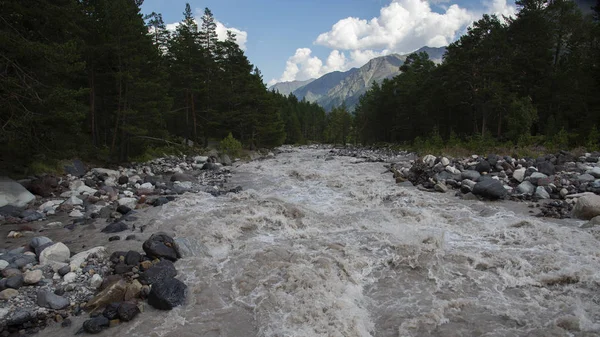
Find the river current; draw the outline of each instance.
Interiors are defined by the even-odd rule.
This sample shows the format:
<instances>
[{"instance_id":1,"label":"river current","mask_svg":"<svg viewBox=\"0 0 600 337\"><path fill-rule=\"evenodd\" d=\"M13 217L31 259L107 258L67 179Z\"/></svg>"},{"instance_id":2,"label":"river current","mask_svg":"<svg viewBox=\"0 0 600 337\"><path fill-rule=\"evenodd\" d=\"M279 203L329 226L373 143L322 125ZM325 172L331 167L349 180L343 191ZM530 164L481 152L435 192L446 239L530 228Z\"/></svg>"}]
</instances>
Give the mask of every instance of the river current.
<instances>
[{"instance_id":1,"label":"river current","mask_svg":"<svg viewBox=\"0 0 600 337\"><path fill-rule=\"evenodd\" d=\"M331 336L598 336L600 332L600 233L579 229L577 221L547 221L517 211L507 202L464 202L450 195L429 193L397 185L381 163L369 163L353 157L327 157L328 150L290 149L274 158L243 164L233 169L232 185L244 187L241 193L217 197L206 194L187 194L161 208L147 228L148 232L165 231L177 237L184 255L176 264L180 279L189 286L187 304L168 312L159 312L149 307L133 321L107 330L101 335L174 337Z\"/></svg>"}]
</instances>

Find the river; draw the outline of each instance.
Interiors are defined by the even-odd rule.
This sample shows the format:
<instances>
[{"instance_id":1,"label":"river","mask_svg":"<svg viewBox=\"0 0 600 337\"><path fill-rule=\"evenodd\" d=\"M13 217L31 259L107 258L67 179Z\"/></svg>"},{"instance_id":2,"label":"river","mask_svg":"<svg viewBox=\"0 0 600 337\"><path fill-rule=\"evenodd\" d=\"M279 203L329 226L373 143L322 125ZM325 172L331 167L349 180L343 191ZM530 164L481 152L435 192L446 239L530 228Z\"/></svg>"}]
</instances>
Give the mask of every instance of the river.
<instances>
[{"instance_id":1,"label":"river","mask_svg":"<svg viewBox=\"0 0 600 337\"><path fill-rule=\"evenodd\" d=\"M254 336L542 336L597 336L600 332L600 252L597 232L579 229L577 220L548 221L530 216L507 203L463 202L451 195L435 194L396 185L381 163L368 163L352 157L327 158L328 150L293 149L272 159L247 163L234 168L232 185L242 185L243 192L215 198L208 194L188 194L164 206L156 215L147 232L166 231L176 235L185 257L176 263L180 279L189 286L188 304L168 312L160 312L148 307L136 320L104 331L103 336L201 336L205 337ZM52 327L42 334L52 334Z\"/></svg>"}]
</instances>

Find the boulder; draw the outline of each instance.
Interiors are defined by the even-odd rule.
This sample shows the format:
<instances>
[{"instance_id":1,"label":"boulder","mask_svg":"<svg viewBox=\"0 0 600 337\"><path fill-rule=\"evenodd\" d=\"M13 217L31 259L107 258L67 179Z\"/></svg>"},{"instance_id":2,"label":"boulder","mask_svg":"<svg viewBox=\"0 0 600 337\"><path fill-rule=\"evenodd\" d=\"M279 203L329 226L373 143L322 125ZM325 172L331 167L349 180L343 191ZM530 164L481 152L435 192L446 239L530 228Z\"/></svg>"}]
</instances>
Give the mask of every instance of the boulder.
<instances>
[{"instance_id":1,"label":"boulder","mask_svg":"<svg viewBox=\"0 0 600 337\"><path fill-rule=\"evenodd\" d=\"M138 307L135 303L129 302L125 301L127 302L122 302L119 306L117 310L118 316L120 320L126 322L130 321L136 317L140 312L139 308Z\"/></svg>"},{"instance_id":2,"label":"boulder","mask_svg":"<svg viewBox=\"0 0 600 337\"><path fill-rule=\"evenodd\" d=\"M93 311L103 308L107 305L114 302L119 302L123 301L124 296L127 289L127 283L122 279L118 279L110 284L87 303L85 307L86 310Z\"/></svg>"},{"instance_id":3,"label":"boulder","mask_svg":"<svg viewBox=\"0 0 600 337\"><path fill-rule=\"evenodd\" d=\"M140 262L142 258L141 254L139 252L131 250L125 256L125 264L132 266L137 266Z\"/></svg>"},{"instance_id":4,"label":"boulder","mask_svg":"<svg viewBox=\"0 0 600 337\"><path fill-rule=\"evenodd\" d=\"M139 297L143 287L141 283L136 279L129 283L127 285L124 297L124 300L127 301L133 300L138 298Z\"/></svg>"},{"instance_id":5,"label":"boulder","mask_svg":"<svg viewBox=\"0 0 600 337\"><path fill-rule=\"evenodd\" d=\"M165 279L153 285L148 296L148 304L157 309L162 310L170 310L177 306L184 304L185 302L187 291L187 286L179 280L175 278L171 278L169 279Z\"/></svg>"},{"instance_id":6,"label":"boulder","mask_svg":"<svg viewBox=\"0 0 600 337\"><path fill-rule=\"evenodd\" d=\"M198 180L194 177L190 175L182 173L176 173L171 176L170 181L175 182L175 181L186 182L184 181L193 182Z\"/></svg>"},{"instance_id":7,"label":"boulder","mask_svg":"<svg viewBox=\"0 0 600 337\"><path fill-rule=\"evenodd\" d=\"M514 179L519 182L523 182L525 175L526 169L524 168L519 168L521 169L516 169L513 173L513 179Z\"/></svg>"},{"instance_id":8,"label":"boulder","mask_svg":"<svg viewBox=\"0 0 600 337\"><path fill-rule=\"evenodd\" d=\"M69 306L70 304L69 300L61 296L59 296L50 291L46 290L39 290L37 293L37 303L39 306L48 308L56 310L60 310L65 308Z\"/></svg>"},{"instance_id":9,"label":"boulder","mask_svg":"<svg viewBox=\"0 0 600 337\"><path fill-rule=\"evenodd\" d=\"M0 294L0 300L9 300L19 295L19 291L11 288L7 288L7 289L1 291Z\"/></svg>"},{"instance_id":10,"label":"boulder","mask_svg":"<svg viewBox=\"0 0 600 337\"><path fill-rule=\"evenodd\" d=\"M127 184L129 182L129 178L126 176L120 176L118 179L118 184L121 185Z\"/></svg>"},{"instance_id":11,"label":"boulder","mask_svg":"<svg viewBox=\"0 0 600 337\"><path fill-rule=\"evenodd\" d=\"M538 162L537 165L538 172L542 173L548 176L556 174L555 173L555 167L551 162L547 161L542 161L544 162Z\"/></svg>"},{"instance_id":12,"label":"boulder","mask_svg":"<svg viewBox=\"0 0 600 337\"><path fill-rule=\"evenodd\" d=\"M24 283L29 285L36 284L40 282L43 276L43 274L42 270L38 269L34 270L31 270L24 273Z\"/></svg>"},{"instance_id":13,"label":"boulder","mask_svg":"<svg viewBox=\"0 0 600 337\"><path fill-rule=\"evenodd\" d=\"M82 264L92 255L94 255L99 258L103 258L107 253L106 248L102 246L98 246L82 252L76 254L70 258L70 265L72 270L76 270L80 269Z\"/></svg>"},{"instance_id":14,"label":"boulder","mask_svg":"<svg viewBox=\"0 0 600 337\"><path fill-rule=\"evenodd\" d=\"M585 172L588 174L589 174L595 178L600 178L600 167L593 167L593 168Z\"/></svg>"},{"instance_id":15,"label":"boulder","mask_svg":"<svg viewBox=\"0 0 600 337\"><path fill-rule=\"evenodd\" d=\"M98 274L94 274L90 280L90 287L96 289L100 287L103 281L102 277Z\"/></svg>"},{"instance_id":16,"label":"boulder","mask_svg":"<svg viewBox=\"0 0 600 337\"><path fill-rule=\"evenodd\" d=\"M40 247L45 244L51 243L53 241L47 237L43 236L39 236L41 237L35 237L30 241L29 245L34 251Z\"/></svg>"},{"instance_id":17,"label":"boulder","mask_svg":"<svg viewBox=\"0 0 600 337\"><path fill-rule=\"evenodd\" d=\"M59 187L59 179L53 176L47 175L42 177L41 177L32 181L24 187L32 193L41 196L45 198L50 197L55 190Z\"/></svg>"},{"instance_id":18,"label":"boulder","mask_svg":"<svg viewBox=\"0 0 600 337\"><path fill-rule=\"evenodd\" d=\"M113 223L112 223L108 225L103 229L101 231L105 233L116 233L128 230L128 225L125 223L121 221Z\"/></svg>"},{"instance_id":19,"label":"boulder","mask_svg":"<svg viewBox=\"0 0 600 337\"><path fill-rule=\"evenodd\" d=\"M63 263L69 261L70 255L70 251L68 247L62 243L58 242L53 244L42 251L38 257L39 257L40 264L45 265L50 261Z\"/></svg>"},{"instance_id":20,"label":"boulder","mask_svg":"<svg viewBox=\"0 0 600 337\"><path fill-rule=\"evenodd\" d=\"M143 243L142 247L144 251L149 257L154 258L163 258L167 259L171 261L175 261L181 257L178 247L174 239L165 233L160 232L154 234L147 240Z\"/></svg>"},{"instance_id":21,"label":"boulder","mask_svg":"<svg viewBox=\"0 0 600 337\"><path fill-rule=\"evenodd\" d=\"M84 176L86 172L86 170L85 166L81 160L76 159L69 163L65 165L64 166L64 170L66 173L79 178Z\"/></svg>"},{"instance_id":22,"label":"boulder","mask_svg":"<svg viewBox=\"0 0 600 337\"><path fill-rule=\"evenodd\" d=\"M129 207L125 205L119 205L116 210L118 212L124 215L132 211L132 208Z\"/></svg>"},{"instance_id":23,"label":"boulder","mask_svg":"<svg viewBox=\"0 0 600 337\"><path fill-rule=\"evenodd\" d=\"M577 179L581 182L591 182L595 180L594 176L593 176L590 174L583 174L579 176L578 177Z\"/></svg>"},{"instance_id":24,"label":"boulder","mask_svg":"<svg viewBox=\"0 0 600 337\"><path fill-rule=\"evenodd\" d=\"M22 286L24 282L24 278L22 274L18 274L20 275L16 275L6 278L5 281L4 286L7 288L18 289Z\"/></svg>"},{"instance_id":25,"label":"boulder","mask_svg":"<svg viewBox=\"0 0 600 337\"><path fill-rule=\"evenodd\" d=\"M226 154L222 154L221 157L221 163L226 166L228 166L232 165L232 161L228 155Z\"/></svg>"},{"instance_id":26,"label":"boulder","mask_svg":"<svg viewBox=\"0 0 600 337\"><path fill-rule=\"evenodd\" d=\"M466 170L461 173L461 179L468 179L473 181L477 181L480 177L482 175L478 172L473 170Z\"/></svg>"},{"instance_id":27,"label":"boulder","mask_svg":"<svg viewBox=\"0 0 600 337\"><path fill-rule=\"evenodd\" d=\"M539 181L547 178L549 177L545 174L540 172L534 172L530 175L529 180L530 182L535 185L538 185Z\"/></svg>"},{"instance_id":28,"label":"boulder","mask_svg":"<svg viewBox=\"0 0 600 337\"><path fill-rule=\"evenodd\" d=\"M577 201L573 209L573 217L585 220L589 220L599 215L600 215L600 196L592 194L588 194L580 197Z\"/></svg>"},{"instance_id":29,"label":"boulder","mask_svg":"<svg viewBox=\"0 0 600 337\"><path fill-rule=\"evenodd\" d=\"M177 271L174 265L171 261L167 260L163 260L154 265L153 265L140 275L140 280L143 284L147 284L152 285L161 281L168 278L173 278L177 275Z\"/></svg>"},{"instance_id":30,"label":"boulder","mask_svg":"<svg viewBox=\"0 0 600 337\"><path fill-rule=\"evenodd\" d=\"M0 208L7 205L17 207L25 207L29 203L34 200L35 200L35 196L26 189L22 185L15 181L7 177L0 177Z\"/></svg>"},{"instance_id":31,"label":"boulder","mask_svg":"<svg viewBox=\"0 0 600 337\"><path fill-rule=\"evenodd\" d=\"M126 206L130 208L131 209L135 209L135 208L137 204L137 199L132 197L125 197L118 200L118 204L121 206Z\"/></svg>"},{"instance_id":32,"label":"boulder","mask_svg":"<svg viewBox=\"0 0 600 337\"><path fill-rule=\"evenodd\" d=\"M543 186L538 186L535 191L535 196L539 199L549 199L550 197L549 193L546 190Z\"/></svg>"},{"instance_id":33,"label":"boulder","mask_svg":"<svg viewBox=\"0 0 600 337\"><path fill-rule=\"evenodd\" d=\"M485 160L481 160L476 166L475 170L481 174L481 173L488 172L488 173L491 172L491 166L489 162Z\"/></svg>"},{"instance_id":34,"label":"boulder","mask_svg":"<svg viewBox=\"0 0 600 337\"><path fill-rule=\"evenodd\" d=\"M526 180L526 181L523 182L518 185L520 186L517 186L517 192L521 193L522 194L533 194L534 191L535 193L535 187L531 182Z\"/></svg>"},{"instance_id":35,"label":"boulder","mask_svg":"<svg viewBox=\"0 0 600 337\"><path fill-rule=\"evenodd\" d=\"M89 319L84 322L82 327L84 331L90 334L97 334L101 332L110 326L110 320L103 316L96 316L96 317Z\"/></svg>"},{"instance_id":36,"label":"boulder","mask_svg":"<svg viewBox=\"0 0 600 337\"><path fill-rule=\"evenodd\" d=\"M479 182L474 186L472 193L476 195L481 196L488 199L494 200L499 199L503 199L507 195L507 191L504 187L502 183L497 180L493 179L486 179Z\"/></svg>"}]
</instances>

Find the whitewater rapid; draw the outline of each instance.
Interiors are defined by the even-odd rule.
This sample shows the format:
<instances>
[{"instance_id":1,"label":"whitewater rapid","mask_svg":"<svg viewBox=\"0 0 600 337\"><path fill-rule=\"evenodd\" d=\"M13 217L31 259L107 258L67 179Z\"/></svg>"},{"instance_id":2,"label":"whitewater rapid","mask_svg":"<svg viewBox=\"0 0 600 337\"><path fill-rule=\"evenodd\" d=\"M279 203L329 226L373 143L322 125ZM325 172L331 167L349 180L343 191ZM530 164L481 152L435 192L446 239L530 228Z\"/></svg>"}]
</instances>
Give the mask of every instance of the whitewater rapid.
<instances>
[{"instance_id":1,"label":"whitewater rapid","mask_svg":"<svg viewBox=\"0 0 600 337\"><path fill-rule=\"evenodd\" d=\"M292 149L271 159L247 163L234 168L232 186L242 185L242 193L216 197L206 194L188 194L164 206L150 223L147 232L164 231L176 235L185 257L176 263L180 279L189 286L187 305L168 312L160 312L148 307L136 320L102 332L107 336L201 336L206 337L257 336L597 336L600 332L600 236L597 231L578 229L576 221L551 222L515 212L508 203L463 202L450 195L434 194L396 185L381 163L367 163L352 157L328 157L328 150Z\"/></svg>"}]
</instances>

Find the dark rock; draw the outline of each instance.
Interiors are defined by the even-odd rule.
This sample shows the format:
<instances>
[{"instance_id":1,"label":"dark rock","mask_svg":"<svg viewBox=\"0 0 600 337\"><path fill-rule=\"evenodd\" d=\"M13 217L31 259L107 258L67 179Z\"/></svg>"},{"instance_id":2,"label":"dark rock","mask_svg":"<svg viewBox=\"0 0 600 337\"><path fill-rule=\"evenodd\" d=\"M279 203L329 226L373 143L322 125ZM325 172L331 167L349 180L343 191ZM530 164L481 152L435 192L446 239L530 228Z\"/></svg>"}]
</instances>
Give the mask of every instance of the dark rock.
<instances>
[{"instance_id":1,"label":"dark rock","mask_svg":"<svg viewBox=\"0 0 600 337\"><path fill-rule=\"evenodd\" d=\"M99 289L100 291L104 290L110 286L110 285L115 284L121 280L122 280L123 277L120 275L113 275L115 274L105 277Z\"/></svg>"},{"instance_id":2,"label":"dark rock","mask_svg":"<svg viewBox=\"0 0 600 337\"><path fill-rule=\"evenodd\" d=\"M537 163L537 166L538 172L542 173L548 176L554 175L555 173L555 167L551 162L547 161L545 161Z\"/></svg>"},{"instance_id":3,"label":"dark rock","mask_svg":"<svg viewBox=\"0 0 600 337\"><path fill-rule=\"evenodd\" d=\"M491 170L491 167L489 162L485 160L481 160L476 166L475 170L481 174L481 173L488 172L488 174Z\"/></svg>"},{"instance_id":4,"label":"dark rock","mask_svg":"<svg viewBox=\"0 0 600 337\"><path fill-rule=\"evenodd\" d=\"M125 240L129 241L130 240L137 240L137 238L135 234L130 234L129 236L128 234Z\"/></svg>"},{"instance_id":5,"label":"dark rock","mask_svg":"<svg viewBox=\"0 0 600 337\"><path fill-rule=\"evenodd\" d=\"M41 196L45 198L52 196L53 192L59 187L58 181L59 182L58 178L48 175L43 177L42 177L32 181L26 185L27 190L34 194Z\"/></svg>"},{"instance_id":6,"label":"dark rock","mask_svg":"<svg viewBox=\"0 0 600 337\"><path fill-rule=\"evenodd\" d=\"M165 197L160 197L156 199L155 199L152 205L156 207L159 206L163 205L169 202L169 200Z\"/></svg>"},{"instance_id":7,"label":"dark rock","mask_svg":"<svg viewBox=\"0 0 600 337\"><path fill-rule=\"evenodd\" d=\"M117 302L115 302L107 305L104 310L102 314L105 317L110 320L113 320L119 318L118 309L121 303Z\"/></svg>"},{"instance_id":8,"label":"dark rock","mask_svg":"<svg viewBox=\"0 0 600 337\"><path fill-rule=\"evenodd\" d=\"M112 236L108 238L108 240L109 242L116 241L120 240L120 236L116 235L118 236Z\"/></svg>"},{"instance_id":9,"label":"dark rock","mask_svg":"<svg viewBox=\"0 0 600 337\"><path fill-rule=\"evenodd\" d=\"M65 293L66 292L64 288L60 287L55 289L54 294L59 296L63 296Z\"/></svg>"},{"instance_id":10,"label":"dark rock","mask_svg":"<svg viewBox=\"0 0 600 337\"><path fill-rule=\"evenodd\" d=\"M37 319L37 315L33 312L28 311L23 309L19 309L19 310L7 319L6 324L9 326L19 326L24 324L30 321L35 320Z\"/></svg>"},{"instance_id":11,"label":"dark rock","mask_svg":"<svg viewBox=\"0 0 600 337\"><path fill-rule=\"evenodd\" d=\"M148 256L158 258L164 258L169 260L174 261L181 257L176 243L173 238L164 233L160 232L152 235L149 239L144 242L142 247L144 251Z\"/></svg>"},{"instance_id":12,"label":"dark rock","mask_svg":"<svg viewBox=\"0 0 600 337\"><path fill-rule=\"evenodd\" d=\"M132 267L123 263L118 263L120 264L115 265L114 270L115 274L124 274L131 271Z\"/></svg>"},{"instance_id":13,"label":"dark rock","mask_svg":"<svg viewBox=\"0 0 600 337\"><path fill-rule=\"evenodd\" d=\"M120 176L118 179L118 184L121 185L127 184L129 182L129 178L126 176Z\"/></svg>"},{"instance_id":14,"label":"dark rock","mask_svg":"<svg viewBox=\"0 0 600 337\"><path fill-rule=\"evenodd\" d=\"M63 309L69 306L70 304L69 300L61 296L55 294L50 291L44 290L38 290L37 295L37 303L39 306L53 309L58 310Z\"/></svg>"},{"instance_id":15,"label":"dark rock","mask_svg":"<svg viewBox=\"0 0 600 337\"><path fill-rule=\"evenodd\" d=\"M503 198L507 195L507 191L504 187L502 183L497 180L493 179L485 179L485 180L478 182L475 186L472 193L483 197L489 199L494 200Z\"/></svg>"},{"instance_id":16,"label":"dark rock","mask_svg":"<svg viewBox=\"0 0 600 337\"><path fill-rule=\"evenodd\" d=\"M152 285L160 282L165 279L173 278L177 275L177 271L174 265L171 261L167 260L162 260L151 267L147 270L141 274L139 279L142 284L147 284Z\"/></svg>"},{"instance_id":17,"label":"dark rock","mask_svg":"<svg viewBox=\"0 0 600 337\"><path fill-rule=\"evenodd\" d=\"M42 252L47 248L55 244L56 243L50 242L48 242L41 245L36 248L35 249L35 254L39 257Z\"/></svg>"},{"instance_id":18,"label":"dark rock","mask_svg":"<svg viewBox=\"0 0 600 337\"><path fill-rule=\"evenodd\" d=\"M126 257L127 252L121 251L116 251L112 253L110 257L110 262L114 263L112 264L117 264L124 261L125 255Z\"/></svg>"},{"instance_id":19,"label":"dark rock","mask_svg":"<svg viewBox=\"0 0 600 337\"><path fill-rule=\"evenodd\" d=\"M23 284L24 280L23 275L16 275L14 276L8 277L5 282L5 286L6 288L19 289Z\"/></svg>"},{"instance_id":20,"label":"dark rock","mask_svg":"<svg viewBox=\"0 0 600 337\"><path fill-rule=\"evenodd\" d=\"M6 268L1 273L4 278L7 278L15 276L22 275L22 273L19 269L15 268ZM9 259L11 263L15 261L15 259L19 258L21 255L17 256L16 255L13 259Z\"/></svg>"},{"instance_id":21,"label":"dark rock","mask_svg":"<svg viewBox=\"0 0 600 337\"><path fill-rule=\"evenodd\" d=\"M208 162L203 165L202 170L219 170L220 167L216 164L211 162Z\"/></svg>"},{"instance_id":22,"label":"dark rock","mask_svg":"<svg viewBox=\"0 0 600 337\"><path fill-rule=\"evenodd\" d=\"M23 210L21 208L11 205L6 205L1 207L0 208L0 215L2 215L6 217L19 217Z\"/></svg>"},{"instance_id":23,"label":"dark rock","mask_svg":"<svg viewBox=\"0 0 600 337\"><path fill-rule=\"evenodd\" d=\"M88 333L93 334L97 334L99 333L106 328L109 327L110 323L109 319L103 316L99 316L86 320L83 324L83 330Z\"/></svg>"},{"instance_id":24,"label":"dark rock","mask_svg":"<svg viewBox=\"0 0 600 337\"><path fill-rule=\"evenodd\" d=\"M36 257L31 255L23 255L23 256L17 259L13 262L13 265L18 268L22 268L27 265L30 264L35 264L36 262Z\"/></svg>"},{"instance_id":25,"label":"dark rock","mask_svg":"<svg viewBox=\"0 0 600 337\"><path fill-rule=\"evenodd\" d=\"M466 170L461 173L461 178L462 180L467 179L474 181L476 181L480 178L481 174L479 172L471 170Z\"/></svg>"},{"instance_id":26,"label":"dark rock","mask_svg":"<svg viewBox=\"0 0 600 337\"><path fill-rule=\"evenodd\" d=\"M128 252L125 257L125 264L132 266L137 266L140 262L142 258L141 254L138 252L132 250Z\"/></svg>"},{"instance_id":27,"label":"dark rock","mask_svg":"<svg viewBox=\"0 0 600 337\"><path fill-rule=\"evenodd\" d=\"M64 327L70 327L72 325L72 321L68 318L66 318L61 322L61 326Z\"/></svg>"},{"instance_id":28,"label":"dark rock","mask_svg":"<svg viewBox=\"0 0 600 337\"><path fill-rule=\"evenodd\" d=\"M94 188L96 187L96 181L92 179L88 178L84 180L84 184L89 187Z\"/></svg>"},{"instance_id":29,"label":"dark rock","mask_svg":"<svg viewBox=\"0 0 600 337\"><path fill-rule=\"evenodd\" d=\"M20 215L23 221L27 222L31 222L39 220L44 218L44 214L41 213L34 210L24 210Z\"/></svg>"},{"instance_id":30,"label":"dark rock","mask_svg":"<svg viewBox=\"0 0 600 337\"><path fill-rule=\"evenodd\" d=\"M152 286L151 290L148 296L148 304L157 309L162 310L170 310L177 306L184 304L187 292L187 286L179 280L175 278L171 278L162 280Z\"/></svg>"},{"instance_id":31,"label":"dark rock","mask_svg":"<svg viewBox=\"0 0 600 337\"><path fill-rule=\"evenodd\" d=\"M121 205L117 207L117 212L118 212L124 215L132 211L132 209L127 206L123 205Z\"/></svg>"},{"instance_id":32,"label":"dark rock","mask_svg":"<svg viewBox=\"0 0 600 337\"><path fill-rule=\"evenodd\" d=\"M491 167L495 167L498 162L499 158L496 154L491 154L487 156L487 161Z\"/></svg>"},{"instance_id":33,"label":"dark rock","mask_svg":"<svg viewBox=\"0 0 600 337\"><path fill-rule=\"evenodd\" d=\"M124 231L129 229L126 223L122 222L119 221L108 225L103 229L102 228L102 232L107 233L116 233Z\"/></svg>"},{"instance_id":34,"label":"dark rock","mask_svg":"<svg viewBox=\"0 0 600 337\"><path fill-rule=\"evenodd\" d=\"M72 162L64 166L64 170L66 173L76 177L81 177L85 175L86 171L86 170L85 166L82 161L76 159Z\"/></svg>"},{"instance_id":35,"label":"dark rock","mask_svg":"<svg viewBox=\"0 0 600 337\"><path fill-rule=\"evenodd\" d=\"M136 317L140 312L139 308L138 307L135 303L127 302L123 302L119 305L118 310L118 316L120 320L126 322L130 321Z\"/></svg>"},{"instance_id":36,"label":"dark rock","mask_svg":"<svg viewBox=\"0 0 600 337\"><path fill-rule=\"evenodd\" d=\"M99 211L98 216L102 218L109 218L112 212L112 208L109 206L105 206Z\"/></svg>"},{"instance_id":37,"label":"dark rock","mask_svg":"<svg viewBox=\"0 0 600 337\"><path fill-rule=\"evenodd\" d=\"M45 244L50 243L53 241L47 237L41 236L40 237L36 237L32 238L29 244L29 245L34 251L39 247Z\"/></svg>"},{"instance_id":38,"label":"dark rock","mask_svg":"<svg viewBox=\"0 0 600 337\"><path fill-rule=\"evenodd\" d=\"M154 185L158 184L157 183L161 182L161 176L145 176L144 178L144 182L148 182Z\"/></svg>"},{"instance_id":39,"label":"dark rock","mask_svg":"<svg viewBox=\"0 0 600 337\"><path fill-rule=\"evenodd\" d=\"M71 272L71 268L70 265L65 265L67 266L64 266L59 269L58 268L58 273L61 277L65 275L70 272Z\"/></svg>"}]
</instances>

